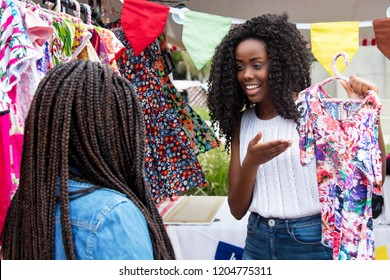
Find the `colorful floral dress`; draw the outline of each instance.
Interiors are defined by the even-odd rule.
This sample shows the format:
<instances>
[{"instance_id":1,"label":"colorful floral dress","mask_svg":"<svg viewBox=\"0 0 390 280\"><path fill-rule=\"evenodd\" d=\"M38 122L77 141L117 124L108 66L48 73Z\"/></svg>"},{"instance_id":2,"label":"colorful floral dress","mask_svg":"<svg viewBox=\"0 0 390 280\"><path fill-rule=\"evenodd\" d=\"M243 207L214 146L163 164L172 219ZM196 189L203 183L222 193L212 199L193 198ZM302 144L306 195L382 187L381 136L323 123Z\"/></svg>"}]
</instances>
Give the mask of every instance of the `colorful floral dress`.
<instances>
[{"instance_id":1,"label":"colorful floral dress","mask_svg":"<svg viewBox=\"0 0 390 280\"><path fill-rule=\"evenodd\" d=\"M113 31L114 33L126 48L126 50L117 60L119 70L122 76L128 79L133 85L138 96L144 111L146 131L145 172L145 180L156 203L158 203L165 198L174 196L195 187L202 187L206 185L206 181L204 175L189 137L183 127L178 114L166 93L162 88L160 80L161 75L155 67L158 59L161 55L161 52L158 40L149 46L136 57L126 37L119 19L119 21L108 24L104 27Z\"/></svg>"},{"instance_id":2,"label":"colorful floral dress","mask_svg":"<svg viewBox=\"0 0 390 280\"><path fill-rule=\"evenodd\" d=\"M0 101L0 233L1 233L6 214L8 210L11 200L19 184L20 170L20 163L22 154L23 132L23 120L20 110L18 98L18 85L22 73L27 69L31 62L36 60L39 54L29 40L22 22L23 22L17 6L11 0L0 0Z\"/></svg>"},{"instance_id":3,"label":"colorful floral dress","mask_svg":"<svg viewBox=\"0 0 390 280\"><path fill-rule=\"evenodd\" d=\"M155 67L159 75L162 87L174 109L179 113L180 120L186 133L190 138L193 147L196 153L203 153L220 146L220 141L212 130L194 110L184 100L178 91L177 91L169 77L169 75L173 69L172 66L171 57L162 34L158 39L161 53L161 56L157 59Z\"/></svg>"},{"instance_id":4,"label":"colorful floral dress","mask_svg":"<svg viewBox=\"0 0 390 280\"><path fill-rule=\"evenodd\" d=\"M301 124L299 130L300 136L301 164L307 164L315 159L317 163L317 176L319 191L323 226L322 241L324 245L333 248L334 259L375 259L371 201L373 192L380 195L382 182L382 165L378 141L378 123L381 106L375 92L369 91L364 99L358 100L345 100L333 98L327 94L323 88L324 84L333 79L329 78L301 92L297 101L298 107L302 113Z\"/></svg>"},{"instance_id":5,"label":"colorful floral dress","mask_svg":"<svg viewBox=\"0 0 390 280\"><path fill-rule=\"evenodd\" d=\"M39 54L28 66L21 74L20 80L18 84L18 95L20 103L20 107L23 119L27 118L26 117L37 88L43 76L39 68L43 65L38 63L38 61L42 62L45 56L45 52L47 49L47 43L51 37L53 32L51 27L48 22L40 18L39 12L34 12L22 6L19 6L19 10L22 16L24 26L28 37L36 50Z\"/></svg>"}]
</instances>

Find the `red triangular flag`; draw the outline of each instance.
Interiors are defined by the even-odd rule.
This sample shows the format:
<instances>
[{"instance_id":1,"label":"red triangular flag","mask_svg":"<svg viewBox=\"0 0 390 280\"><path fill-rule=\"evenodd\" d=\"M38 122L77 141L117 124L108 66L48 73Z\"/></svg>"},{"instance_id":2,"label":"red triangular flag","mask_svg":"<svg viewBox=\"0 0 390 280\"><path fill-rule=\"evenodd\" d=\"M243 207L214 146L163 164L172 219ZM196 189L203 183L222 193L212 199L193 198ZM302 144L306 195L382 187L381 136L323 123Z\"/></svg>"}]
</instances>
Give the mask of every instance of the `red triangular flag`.
<instances>
[{"instance_id":1,"label":"red triangular flag","mask_svg":"<svg viewBox=\"0 0 390 280\"><path fill-rule=\"evenodd\" d=\"M128 40L134 51L134 55L139 55L142 51L161 35L164 30L169 12L169 7L144 0L124 0L121 18L122 26Z\"/></svg>"},{"instance_id":2,"label":"red triangular flag","mask_svg":"<svg viewBox=\"0 0 390 280\"><path fill-rule=\"evenodd\" d=\"M374 19L373 22L373 28L374 30L377 47L389 60L390 58L390 18L382 18L380 19Z\"/></svg>"}]
</instances>

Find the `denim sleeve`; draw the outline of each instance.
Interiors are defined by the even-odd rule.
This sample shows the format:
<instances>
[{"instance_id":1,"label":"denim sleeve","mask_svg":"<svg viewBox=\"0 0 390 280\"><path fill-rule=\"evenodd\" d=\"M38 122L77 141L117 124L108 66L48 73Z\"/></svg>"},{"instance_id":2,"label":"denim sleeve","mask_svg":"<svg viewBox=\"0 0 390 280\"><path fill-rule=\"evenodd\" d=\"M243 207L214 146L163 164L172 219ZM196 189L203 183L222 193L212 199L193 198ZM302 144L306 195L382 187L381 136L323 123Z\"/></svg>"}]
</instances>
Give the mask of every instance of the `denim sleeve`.
<instances>
[{"instance_id":1,"label":"denim sleeve","mask_svg":"<svg viewBox=\"0 0 390 280\"><path fill-rule=\"evenodd\" d=\"M107 260L142 260L153 259L153 249L146 221L143 215L137 207L132 202L127 200L118 204L110 210L100 222L98 228L92 235L90 241L91 249L88 254L92 259Z\"/></svg>"}]
</instances>

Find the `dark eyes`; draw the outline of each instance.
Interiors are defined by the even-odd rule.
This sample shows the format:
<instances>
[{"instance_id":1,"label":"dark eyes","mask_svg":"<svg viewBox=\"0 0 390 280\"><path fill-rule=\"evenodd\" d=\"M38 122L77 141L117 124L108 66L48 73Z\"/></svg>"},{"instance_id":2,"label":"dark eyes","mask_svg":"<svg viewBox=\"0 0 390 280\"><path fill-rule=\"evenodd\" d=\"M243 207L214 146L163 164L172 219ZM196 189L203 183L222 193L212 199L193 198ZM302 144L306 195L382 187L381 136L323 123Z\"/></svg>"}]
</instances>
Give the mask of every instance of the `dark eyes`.
<instances>
[{"instance_id":1,"label":"dark eyes","mask_svg":"<svg viewBox=\"0 0 390 280\"><path fill-rule=\"evenodd\" d=\"M250 67L254 69L254 70L258 70L262 69L263 65L259 63L255 63L255 64L248 66ZM239 71L243 70L244 69L244 65L241 64L237 64L236 66L236 70Z\"/></svg>"}]
</instances>

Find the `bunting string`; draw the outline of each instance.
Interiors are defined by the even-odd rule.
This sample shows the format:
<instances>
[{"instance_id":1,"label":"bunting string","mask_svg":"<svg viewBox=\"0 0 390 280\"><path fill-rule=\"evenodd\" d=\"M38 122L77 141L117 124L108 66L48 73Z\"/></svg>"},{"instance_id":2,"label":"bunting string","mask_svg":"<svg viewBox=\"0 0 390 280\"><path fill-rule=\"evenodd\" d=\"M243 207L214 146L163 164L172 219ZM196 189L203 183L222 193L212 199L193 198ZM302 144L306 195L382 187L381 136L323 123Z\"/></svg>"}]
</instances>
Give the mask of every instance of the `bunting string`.
<instances>
[{"instance_id":1,"label":"bunting string","mask_svg":"<svg viewBox=\"0 0 390 280\"><path fill-rule=\"evenodd\" d=\"M224 36L230 29L232 25L245 23L246 19L233 18L192 11L187 9L182 9L174 7L168 7L164 5L150 2L145 0L124 0L124 4L122 14L122 21L125 32L131 44L138 54L151 42L157 38L163 31L166 26L166 22L168 14L174 14L183 19L183 31L180 38L172 37L183 44L183 48L187 50L197 69L200 70L211 59L216 47L220 42ZM377 22L381 25L377 30L384 34L379 42L378 38L372 39L365 39L361 40L359 37L359 29L372 27L376 38L377 36L374 26L374 21L354 21L311 23L295 23L298 30L310 30L310 39L308 39L308 46L322 66L329 72L330 62L335 54L342 52L348 53L351 59L357 51L360 46L377 46L379 50L386 53L385 55L390 56L389 49L383 46L387 44L387 38L390 38L389 25L390 17L386 21ZM151 11L153 7L153 14Z\"/></svg>"}]
</instances>

